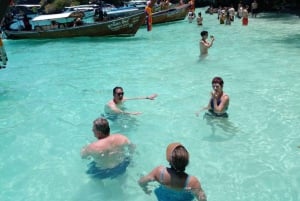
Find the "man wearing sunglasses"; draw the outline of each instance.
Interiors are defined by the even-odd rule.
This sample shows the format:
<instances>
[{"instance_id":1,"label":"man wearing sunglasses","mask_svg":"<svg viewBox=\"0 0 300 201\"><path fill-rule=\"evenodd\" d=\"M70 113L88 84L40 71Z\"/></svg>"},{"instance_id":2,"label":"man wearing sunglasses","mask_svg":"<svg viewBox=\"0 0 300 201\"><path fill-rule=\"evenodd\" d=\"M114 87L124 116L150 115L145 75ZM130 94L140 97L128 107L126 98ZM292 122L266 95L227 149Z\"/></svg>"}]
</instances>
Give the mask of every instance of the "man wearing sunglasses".
<instances>
[{"instance_id":1,"label":"man wearing sunglasses","mask_svg":"<svg viewBox=\"0 0 300 201\"><path fill-rule=\"evenodd\" d=\"M141 100L145 99L154 100L157 96L157 94L153 94L149 96L140 97L132 98L128 98L124 97L124 92L122 87L121 87L118 86L113 89L113 99L111 100L106 104L104 109L106 114L123 114L138 115L142 113L140 112L132 112L124 111L124 108L123 103L128 100Z\"/></svg>"}]
</instances>

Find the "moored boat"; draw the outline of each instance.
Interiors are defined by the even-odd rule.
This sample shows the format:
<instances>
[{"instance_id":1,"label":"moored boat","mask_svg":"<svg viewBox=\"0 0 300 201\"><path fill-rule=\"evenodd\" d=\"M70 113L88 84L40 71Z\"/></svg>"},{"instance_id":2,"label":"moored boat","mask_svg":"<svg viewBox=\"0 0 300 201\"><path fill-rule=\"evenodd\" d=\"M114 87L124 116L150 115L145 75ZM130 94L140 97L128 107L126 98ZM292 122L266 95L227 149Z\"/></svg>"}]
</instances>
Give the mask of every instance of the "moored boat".
<instances>
[{"instance_id":1,"label":"moored boat","mask_svg":"<svg viewBox=\"0 0 300 201\"><path fill-rule=\"evenodd\" d=\"M184 20L186 17L188 13L189 7L191 5L187 4L182 4L184 5L181 5L164 10L159 11L152 14L152 24L156 24L170 22L181 20Z\"/></svg>"},{"instance_id":2,"label":"moored boat","mask_svg":"<svg viewBox=\"0 0 300 201\"><path fill-rule=\"evenodd\" d=\"M140 12L136 14L121 18L110 20L90 23L82 21L78 24L78 19L82 18L83 12L69 12L71 13L66 13L47 15L41 15L36 17L32 19L33 29L28 31L24 30L16 31L8 30L4 30L7 39L47 39L73 37L81 37L85 36L89 37L106 36L134 36L138 30L140 26L144 23L145 19L145 12Z\"/></svg>"}]
</instances>

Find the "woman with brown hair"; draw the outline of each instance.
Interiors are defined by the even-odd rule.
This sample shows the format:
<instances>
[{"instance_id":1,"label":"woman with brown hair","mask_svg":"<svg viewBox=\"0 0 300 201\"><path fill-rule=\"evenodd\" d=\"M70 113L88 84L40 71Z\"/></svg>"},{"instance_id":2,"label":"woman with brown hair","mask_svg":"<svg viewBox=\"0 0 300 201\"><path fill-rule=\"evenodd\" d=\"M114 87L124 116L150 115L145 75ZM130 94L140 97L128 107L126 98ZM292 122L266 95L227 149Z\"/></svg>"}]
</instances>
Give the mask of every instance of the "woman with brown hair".
<instances>
[{"instance_id":1,"label":"woman with brown hair","mask_svg":"<svg viewBox=\"0 0 300 201\"><path fill-rule=\"evenodd\" d=\"M161 184L160 186L154 190L154 192L158 200L159 201L192 201L196 197L200 201L206 201L206 196L204 192L198 179L194 176L190 175L185 172L185 169L189 162L189 153L183 145L179 143L173 143L168 146L166 152L166 158L170 165L170 167L159 166L155 168L147 175L141 178L138 182L146 194L150 194L152 192L149 188L148 183L155 181Z\"/></svg>"}]
</instances>

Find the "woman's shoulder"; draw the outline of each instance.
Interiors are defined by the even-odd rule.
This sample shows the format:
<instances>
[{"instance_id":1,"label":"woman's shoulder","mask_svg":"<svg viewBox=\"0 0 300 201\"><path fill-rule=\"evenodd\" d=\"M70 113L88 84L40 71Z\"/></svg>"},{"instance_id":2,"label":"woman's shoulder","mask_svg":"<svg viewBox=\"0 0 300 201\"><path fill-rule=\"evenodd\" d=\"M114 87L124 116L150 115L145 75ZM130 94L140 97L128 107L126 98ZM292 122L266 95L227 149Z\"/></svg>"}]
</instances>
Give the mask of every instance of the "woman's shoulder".
<instances>
[{"instance_id":1,"label":"woman's shoulder","mask_svg":"<svg viewBox=\"0 0 300 201\"><path fill-rule=\"evenodd\" d=\"M229 95L227 93L223 92L222 98L225 99L229 99Z\"/></svg>"},{"instance_id":2,"label":"woman's shoulder","mask_svg":"<svg viewBox=\"0 0 300 201\"><path fill-rule=\"evenodd\" d=\"M193 189L196 189L200 187L200 183L197 177L192 175L189 175L189 184L188 182L187 186Z\"/></svg>"}]
</instances>

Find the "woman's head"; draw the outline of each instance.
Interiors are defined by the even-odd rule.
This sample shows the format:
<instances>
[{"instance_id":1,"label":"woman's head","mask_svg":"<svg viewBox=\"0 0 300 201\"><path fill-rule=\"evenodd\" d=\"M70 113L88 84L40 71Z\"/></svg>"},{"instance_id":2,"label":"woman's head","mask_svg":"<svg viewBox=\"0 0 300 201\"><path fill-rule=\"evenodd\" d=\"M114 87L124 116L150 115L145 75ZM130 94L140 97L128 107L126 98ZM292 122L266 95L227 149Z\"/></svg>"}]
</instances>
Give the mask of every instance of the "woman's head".
<instances>
[{"instance_id":1,"label":"woman's head","mask_svg":"<svg viewBox=\"0 0 300 201\"><path fill-rule=\"evenodd\" d=\"M223 79L220 77L214 77L212 80L212 84L219 84L222 88L224 84L224 83Z\"/></svg>"},{"instance_id":2,"label":"woman's head","mask_svg":"<svg viewBox=\"0 0 300 201\"><path fill-rule=\"evenodd\" d=\"M171 143L173 144L169 144L166 151L166 158L169 163L170 163L171 167L172 168L178 172L184 172L187 165L188 165L189 161L189 154L185 147L179 143Z\"/></svg>"}]
</instances>

